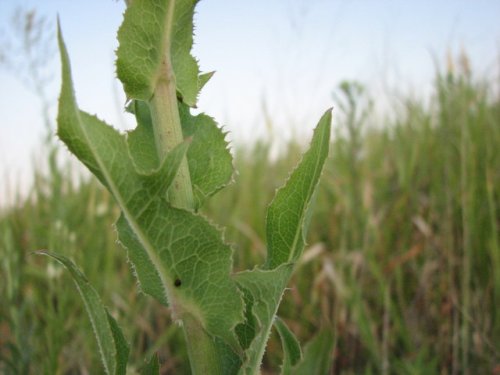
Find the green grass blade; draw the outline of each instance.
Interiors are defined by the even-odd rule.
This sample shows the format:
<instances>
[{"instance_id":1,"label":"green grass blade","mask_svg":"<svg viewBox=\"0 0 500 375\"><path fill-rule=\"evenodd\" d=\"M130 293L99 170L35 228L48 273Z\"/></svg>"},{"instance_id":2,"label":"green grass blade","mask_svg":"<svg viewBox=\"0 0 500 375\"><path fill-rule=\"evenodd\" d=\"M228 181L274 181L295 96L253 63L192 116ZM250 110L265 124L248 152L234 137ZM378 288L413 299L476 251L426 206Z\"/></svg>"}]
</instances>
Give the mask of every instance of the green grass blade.
<instances>
[{"instance_id":1,"label":"green grass blade","mask_svg":"<svg viewBox=\"0 0 500 375\"><path fill-rule=\"evenodd\" d=\"M332 329L325 329L320 331L311 341L307 343L304 349L303 359L297 366L293 368L292 374L297 375L328 375L333 359L332 352L335 344Z\"/></svg>"},{"instance_id":2,"label":"green grass blade","mask_svg":"<svg viewBox=\"0 0 500 375\"><path fill-rule=\"evenodd\" d=\"M114 319L108 313L94 288L89 283L87 279L71 260L63 256L45 251L40 251L39 254L48 256L58 261L69 271L82 298L93 328L98 345L101 358L106 374L111 375L124 375L126 372L126 364L128 359L129 349L122 332Z\"/></svg>"},{"instance_id":3,"label":"green grass blade","mask_svg":"<svg viewBox=\"0 0 500 375\"><path fill-rule=\"evenodd\" d=\"M159 375L160 373L160 366L158 358L158 354L157 356L156 352L141 370L140 374L143 375Z\"/></svg>"}]
</instances>

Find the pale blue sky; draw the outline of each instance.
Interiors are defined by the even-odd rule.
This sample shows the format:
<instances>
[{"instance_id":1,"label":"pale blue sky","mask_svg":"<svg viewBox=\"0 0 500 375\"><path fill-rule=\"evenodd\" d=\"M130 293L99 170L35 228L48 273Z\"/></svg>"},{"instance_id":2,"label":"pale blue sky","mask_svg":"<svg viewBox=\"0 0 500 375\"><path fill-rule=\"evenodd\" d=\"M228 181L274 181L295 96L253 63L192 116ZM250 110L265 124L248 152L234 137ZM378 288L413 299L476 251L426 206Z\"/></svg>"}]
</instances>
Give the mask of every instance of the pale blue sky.
<instances>
[{"instance_id":1,"label":"pale blue sky","mask_svg":"<svg viewBox=\"0 0 500 375\"><path fill-rule=\"evenodd\" d=\"M397 91L428 95L434 71L434 57L443 65L448 48L457 56L463 46L470 57L474 72L487 76L498 76L500 37L500 1L496 0L277 0L202 0L197 9L194 55L199 58L202 71L218 71L200 96L199 108L213 116L230 131L233 142L238 144L266 134L263 109L264 103L274 123L275 137L308 136L322 112L333 104L331 94L341 80L356 79L366 84L375 99ZM35 8L42 14L53 19L59 14L72 64L78 102L84 110L98 115L117 127L132 126L131 119L124 119L120 106L124 101L120 83L114 80L114 55L116 30L120 23L124 5L122 1L105 0L72 1L66 0L0 0L0 31L5 37L11 15L16 7ZM37 98L10 72L0 68L0 109L3 119L0 123L0 179L8 173L8 179L26 181L34 148L39 144L43 130ZM59 87L59 61L56 53L49 69L55 76L47 92L54 102L53 116Z\"/></svg>"}]
</instances>

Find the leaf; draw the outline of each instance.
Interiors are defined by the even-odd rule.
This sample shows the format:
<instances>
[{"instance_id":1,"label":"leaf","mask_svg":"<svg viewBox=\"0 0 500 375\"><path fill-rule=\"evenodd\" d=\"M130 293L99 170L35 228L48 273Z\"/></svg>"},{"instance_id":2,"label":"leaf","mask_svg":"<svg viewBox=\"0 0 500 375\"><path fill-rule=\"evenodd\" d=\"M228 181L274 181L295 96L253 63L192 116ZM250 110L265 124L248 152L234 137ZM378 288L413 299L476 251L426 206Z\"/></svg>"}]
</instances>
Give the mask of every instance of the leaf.
<instances>
[{"instance_id":1,"label":"leaf","mask_svg":"<svg viewBox=\"0 0 500 375\"><path fill-rule=\"evenodd\" d=\"M225 139L225 135L218 127L214 119L204 114L200 114L196 116L191 115L187 106L180 104L180 115L183 132L185 137L192 137L192 141L189 149L187 155L192 184L196 202L196 207L199 208L207 198L211 196L228 184L233 174L232 157Z\"/></svg>"},{"instance_id":2,"label":"leaf","mask_svg":"<svg viewBox=\"0 0 500 375\"><path fill-rule=\"evenodd\" d=\"M212 78L215 73L214 71L211 72L203 73L199 75L198 80L198 85L200 90L205 86L208 81Z\"/></svg>"},{"instance_id":3,"label":"leaf","mask_svg":"<svg viewBox=\"0 0 500 375\"><path fill-rule=\"evenodd\" d=\"M332 352L335 344L334 335L331 329L322 329L311 341L307 343L304 349L303 359L297 366L293 368L292 374L297 375L327 375L331 367L333 359Z\"/></svg>"},{"instance_id":4,"label":"leaf","mask_svg":"<svg viewBox=\"0 0 500 375\"><path fill-rule=\"evenodd\" d=\"M143 368L141 370L141 375L159 375L160 373L160 366L158 358L158 355L155 353L151 358L149 362L147 362Z\"/></svg>"},{"instance_id":5,"label":"leaf","mask_svg":"<svg viewBox=\"0 0 500 375\"><path fill-rule=\"evenodd\" d=\"M78 109L74 95L69 59L60 29L58 29L58 38L62 63L62 83L57 121L57 133L59 137L68 147L110 191L120 203L127 202L127 206L134 212L139 212L154 199L163 195L171 184L188 146L188 143L182 143L169 153L160 166L150 174L145 175L143 170L137 171L131 158L125 136L119 133L113 128L97 118Z\"/></svg>"},{"instance_id":6,"label":"leaf","mask_svg":"<svg viewBox=\"0 0 500 375\"><path fill-rule=\"evenodd\" d=\"M268 251L268 256L265 266L267 268L275 268L281 264L296 261L302 253L304 246L304 224L306 220L309 206L320 177L325 160L328 154L331 126L331 110L328 110L321 118L314 132L310 148L304 155L298 167L293 171L285 185L278 190L267 211L267 220L266 231Z\"/></svg>"},{"instance_id":7,"label":"leaf","mask_svg":"<svg viewBox=\"0 0 500 375\"><path fill-rule=\"evenodd\" d=\"M225 135L218 127L214 119L204 114L200 114L196 116L191 115L189 107L180 102L179 109L184 139L190 139L190 145L187 155L192 187L195 198L195 209L201 207L204 201L229 183L234 171L232 163L232 157L225 139ZM147 103L135 99L132 103L131 108L137 119L138 125L133 131L128 133L128 142L130 150L137 168L145 172L157 168L159 161L156 151L156 147L150 111Z\"/></svg>"},{"instance_id":8,"label":"leaf","mask_svg":"<svg viewBox=\"0 0 500 375\"><path fill-rule=\"evenodd\" d=\"M273 322L286 285L292 272L293 268L293 264L284 264L272 270L265 270L257 268L253 270L237 273L234 277L239 286L251 300L252 313L255 318L255 321L258 328L255 332L255 336L253 337L249 346L245 352L246 356L246 360L241 370L240 374L245 374L252 375L260 366ZM240 326L238 331L243 332L248 334L252 330L247 327L255 323L247 321L244 326ZM248 341L250 337L240 337L240 340Z\"/></svg>"},{"instance_id":9,"label":"leaf","mask_svg":"<svg viewBox=\"0 0 500 375\"><path fill-rule=\"evenodd\" d=\"M217 354L217 358L219 362L220 370L216 374L227 375L233 375L237 373L241 366L242 362L240 355L236 355L233 349L220 339L216 337L214 341L215 341L215 345Z\"/></svg>"},{"instance_id":10,"label":"leaf","mask_svg":"<svg viewBox=\"0 0 500 375\"><path fill-rule=\"evenodd\" d=\"M284 321L278 317L275 318L274 324L280 337L284 354L284 356L281 373L284 375L291 375L292 367L301 359L302 355L300 345L297 339L294 334L290 330Z\"/></svg>"},{"instance_id":11,"label":"leaf","mask_svg":"<svg viewBox=\"0 0 500 375\"><path fill-rule=\"evenodd\" d=\"M247 289L240 288L243 293L244 297L245 305L245 321L237 325L235 330L237 334L241 347L246 351L255 337L259 328L258 322L253 312L253 307L254 299L251 293Z\"/></svg>"},{"instance_id":12,"label":"leaf","mask_svg":"<svg viewBox=\"0 0 500 375\"><path fill-rule=\"evenodd\" d=\"M106 374L111 375L121 375L126 373L126 366L129 353L129 349L121 330L112 316L107 311L103 305L97 293L80 270L67 258L63 256L45 251L39 251L38 254L49 256L59 262L69 271L78 290L84 302L85 307L91 322L98 345L101 358Z\"/></svg>"},{"instance_id":13,"label":"leaf","mask_svg":"<svg viewBox=\"0 0 500 375\"><path fill-rule=\"evenodd\" d=\"M131 158L132 158L136 169L142 173L146 174L150 173L158 168L160 162L155 142L154 133L150 111L148 103L140 100L133 100L127 109L135 115L137 121L137 125L135 129L127 133L127 140Z\"/></svg>"},{"instance_id":14,"label":"leaf","mask_svg":"<svg viewBox=\"0 0 500 375\"><path fill-rule=\"evenodd\" d=\"M196 105L196 99L202 85L207 82L209 78L203 77L199 80L199 70L198 63L190 53L193 43L193 22L194 8L199 0L186 0L180 1L176 0L175 5L174 28L171 52L172 54L172 63L176 78L177 91L181 94L182 102L192 107Z\"/></svg>"},{"instance_id":15,"label":"leaf","mask_svg":"<svg viewBox=\"0 0 500 375\"><path fill-rule=\"evenodd\" d=\"M239 334L240 343L248 344L252 331L256 332L245 352L246 358L241 374L253 375L259 369L274 319L285 288L293 271L294 263L301 254L304 244L305 223L308 219L308 208L319 180L324 163L328 154L331 122L331 111L327 111L320 120L314 132L310 147L297 167L292 173L285 185L278 191L268 210L267 224L268 258L264 267L236 274L234 278L245 295L246 309L246 321L236 329ZM258 326L256 331L252 316L253 314Z\"/></svg>"},{"instance_id":16,"label":"leaf","mask_svg":"<svg viewBox=\"0 0 500 375\"><path fill-rule=\"evenodd\" d=\"M186 150L187 144L181 144L169 153L158 169L148 174L143 158L133 155L134 147L130 147L126 137L101 121L79 110L74 97L69 61L62 37L59 32L59 41L62 59L63 81L59 103L58 134L72 152L96 175L112 194L123 211L117 223L120 241L126 247L143 290L165 304L170 305L175 318L182 319L184 314L194 317L209 334L221 338L235 350L240 348L233 328L243 319L243 303L241 295L230 275L232 263L232 249L222 241L222 234L202 217L193 213L171 207L163 198L175 175Z\"/></svg>"},{"instance_id":17,"label":"leaf","mask_svg":"<svg viewBox=\"0 0 500 375\"><path fill-rule=\"evenodd\" d=\"M169 0L135 0L130 4L125 13L123 22L118 32L119 46L117 52L117 76L122 81L126 93L129 98L147 101L152 97L160 72L166 61L172 64L177 91L183 102L192 107L196 105L196 98L202 86L208 79L206 75L199 76L199 70L198 63L190 53L193 42L193 17L196 0L185 0L181 1Z\"/></svg>"},{"instance_id":18,"label":"leaf","mask_svg":"<svg viewBox=\"0 0 500 375\"><path fill-rule=\"evenodd\" d=\"M130 259L133 263L143 291L170 305L175 318L180 318L187 313L195 317L209 333L223 338L234 347L238 347L233 330L236 324L243 319L243 301L233 281L229 278L232 250L222 242L220 233L202 217L186 211L169 207L165 201L160 200L154 205L150 205L140 217L140 222L135 222L136 227L133 231L128 219L122 215L117 223L120 242L128 249ZM167 283L161 283L161 277L150 271L154 262L145 262L150 251L155 253L159 268L163 270ZM152 246L152 250L145 250L145 246Z\"/></svg>"},{"instance_id":19,"label":"leaf","mask_svg":"<svg viewBox=\"0 0 500 375\"><path fill-rule=\"evenodd\" d=\"M127 363L130 349L122 331L118 324L111 314L106 310L108 320L113 336L115 342L116 350L116 359L117 363L116 374L125 374L126 372Z\"/></svg>"}]
</instances>

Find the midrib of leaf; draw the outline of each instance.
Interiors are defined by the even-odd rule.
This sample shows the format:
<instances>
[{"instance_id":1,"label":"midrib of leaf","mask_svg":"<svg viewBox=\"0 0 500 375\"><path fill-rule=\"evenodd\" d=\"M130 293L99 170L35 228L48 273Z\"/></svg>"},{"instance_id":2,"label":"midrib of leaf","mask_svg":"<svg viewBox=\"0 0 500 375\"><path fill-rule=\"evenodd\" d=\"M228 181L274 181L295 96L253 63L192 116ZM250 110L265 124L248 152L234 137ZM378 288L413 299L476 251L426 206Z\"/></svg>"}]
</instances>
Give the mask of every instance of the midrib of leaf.
<instances>
[{"instance_id":1,"label":"midrib of leaf","mask_svg":"<svg viewBox=\"0 0 500 375\"><path fill-rule=\"evenodd\" d=\"M135 219L128 209L126 203L115 184L114 181L109 172L99 155L95 150L86 130L85 126L81 126L82 122L79 113L77 112L78 119L80 120L78 123L83 132L90 149L102 172L108 184L108 186L119 205L125 217L136 235L146 251L152 263L155 267L162 282L162 287L165 292L166 297L168 301L171 301L171 296L169 295L167 286L168 284L165 278L166 273L161 261L157 255L152 245L148 240ZM144 209L152 202L155 197L152 196L144 206Z\"/></svg>"},{"instance_id":2,"label":"midrib of leaf","mask_svg":"<svg viewBox=\"0 0 500 375\"><path fill-rule=\"evenodd\" d=\"M301 220L298 229L295 234L293 243L292 250L289 255L287 262L292 262L297 254L297 246L299 239L303 238L302 234L303 230L304 219L307 212L311 203L310 199L305 205L301 213ZM317 158L315 163L314 170L314 175L320 173L324 163L321 159ZM317 186L317 182L311 182L308 187L308 196L312 196L314 191ZM320 137L320 145L324 145L324 138L325 136L323 132ZM321 147L320 154L324 152L323 147ZM330 144L326 143L327 150Z\"/></svg>"}]
</instances>

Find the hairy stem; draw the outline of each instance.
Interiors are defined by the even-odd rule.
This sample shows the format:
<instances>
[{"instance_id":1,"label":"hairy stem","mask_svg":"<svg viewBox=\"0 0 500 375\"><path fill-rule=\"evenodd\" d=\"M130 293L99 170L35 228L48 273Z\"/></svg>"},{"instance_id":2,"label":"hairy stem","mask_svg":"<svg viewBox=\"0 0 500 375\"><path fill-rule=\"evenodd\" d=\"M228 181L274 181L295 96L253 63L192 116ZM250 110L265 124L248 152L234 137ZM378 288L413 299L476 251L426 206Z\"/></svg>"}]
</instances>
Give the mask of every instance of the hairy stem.
<instances>
[{"instance_id":1,"label":"hairy stem","mask_svg":"<svg viewBox=\"0 0 500 375\"><path fill-rule=\"evenodd\" d=\"M150 102L150 105L157 151L161 161L166 154L183 141L183 137L177 103L175 84L175 80L172 73L168 73L165 78L161 78L158 83L153 97ZM176 207L192 210L194 207L194 202L192 190L191 181L187 160L185 157L179 167L178 173L171 186L168 192L168 199L171 204ZM164 69L167 73L170 69Z\"/></svg>"},{"instance_id":2,"label":"hairy stem","mask_svg":"<svg viewBox=\"0 0 500 375\"><path fill-rule=\"evenodd\" d=\"M167 14L167 30L165 30L165 52L153 96L149 103L151 111L157 151L161 161L167 153L184 140L180 120L176 90L175 76L170 57L170 45L175 7L175 0L171 0ZM180 317L183 322L183 327L186 339L191 367L193 375L212 374L220 374L220 360L217 354L217 347L212 337L204 330L199 321L188 313L184 313ZM168 192L168 199L171 205L192 211L195 207L188 163L185 157L179 168L176 176Z\"/></svg>"},{"instance_id":3,"label":"hairy stem","mask_svg":"<svg viewBox=\"0 0 500 375\"><path fill-rule=\"evenodd\" d=\"M209 336L197 320L189 314L185 314L183 318L184 332L188 348L188 352L192 373L194 375L216 375L222 373L221 365L221 361L218 357L216 344L213 339Z\"/></svg>"},{"instance_id":4,"label":"hairy stem","mask_svg":"<svg viewBox=\"0 0 500 375\"><path fill-rule=\"evenodd\" d=\"M184 140L181 125L178 108L175 77L170 57L170 46L172 22L175 6L175 0L171 0L167 16L168 20L165 41L165 51L155 90L152 98L150 101L150 106L156 143L157 151L161 161L165 155ZM191 210L194 208L194 202L191 181L187 160L185 157L179 168L178 173L168 193L169 202L176 207Z\"/></svg>"}]
</instances>

